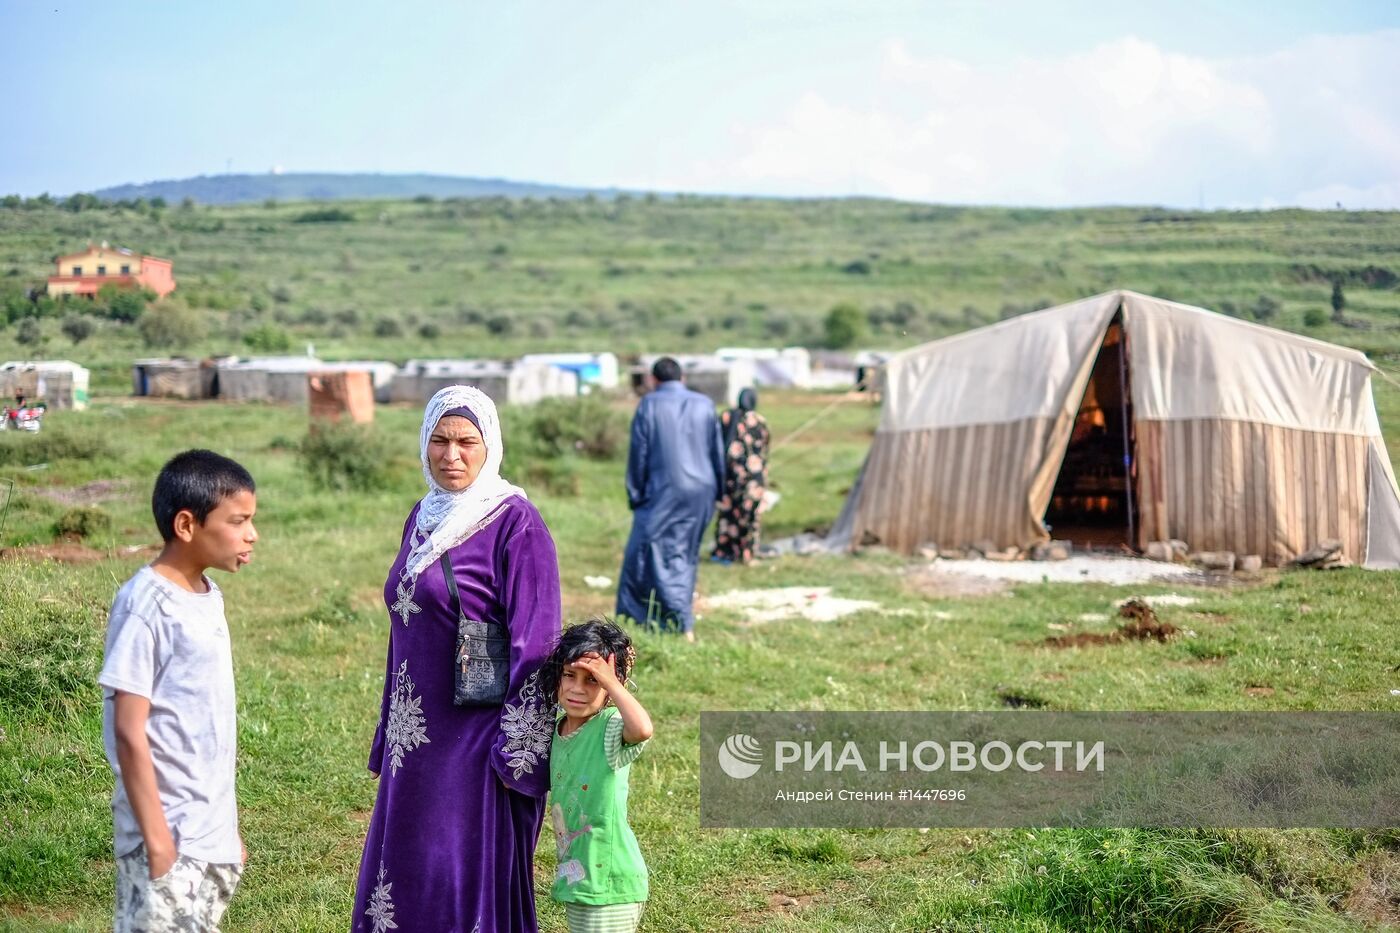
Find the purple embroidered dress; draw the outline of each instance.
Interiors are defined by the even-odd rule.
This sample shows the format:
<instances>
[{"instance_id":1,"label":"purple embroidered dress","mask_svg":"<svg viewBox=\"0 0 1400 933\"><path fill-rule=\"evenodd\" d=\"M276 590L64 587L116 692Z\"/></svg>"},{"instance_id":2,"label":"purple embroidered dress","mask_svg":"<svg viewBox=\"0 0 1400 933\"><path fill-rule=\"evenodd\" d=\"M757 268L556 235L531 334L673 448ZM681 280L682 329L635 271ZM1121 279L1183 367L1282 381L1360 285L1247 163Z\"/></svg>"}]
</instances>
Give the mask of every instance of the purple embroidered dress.
<instances>
[{"instance_id":1,"label":"purple embroidered dress","mask_svg":"<svg viewBox=\"0 0 1400 933\"><path fill-rule=\"evenodd\" d=\"M505 705L493 708L453 706L457 624L439 563L431 565L406 585L402 580L417 509L409 516L402 545L384 588L391 626L382 711L368 766L379 775L378 792L362 858L352 922L353 933L501 933L537 930L532 866L549 780L548 752L554 719L554 699L540 696L537 671L562 629L558 561L551 536L535 507L519 496L507 499L488 525L448 552L459 590L462 610L468 619L505 623L511 637L511 671Z\"/></svg>"}]
</instances>

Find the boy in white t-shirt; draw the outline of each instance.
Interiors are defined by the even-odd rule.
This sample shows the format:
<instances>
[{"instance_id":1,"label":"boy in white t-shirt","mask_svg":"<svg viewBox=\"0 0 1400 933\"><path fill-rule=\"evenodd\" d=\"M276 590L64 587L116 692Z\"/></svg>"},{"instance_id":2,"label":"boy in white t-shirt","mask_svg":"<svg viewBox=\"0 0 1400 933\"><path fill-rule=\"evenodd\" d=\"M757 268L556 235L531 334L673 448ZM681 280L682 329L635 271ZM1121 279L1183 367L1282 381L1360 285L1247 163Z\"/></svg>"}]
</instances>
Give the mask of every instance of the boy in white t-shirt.
<instances>
[{"instance_id":1,"label":"boy in white t-shirt","mask_svg":"<svg viewBox=\"0 0 1400 933\"><path fill-rule=\"evenodd\" d=\"M103 733L106 755L116 777L113 805L117 874L114 933L164 933L168 931L215 931L239 880L246 855L238 830L235 795L236 713L230 642L220 590L204 573L212 567L234 573L250 560L254 542L255 483L247 470L233 460L207 450L190 450L173 457L160 472L153 493L153 513L165 543L160 555L121 586L110 611L100 683L104 689Z\"/></svg>"}]
</instances>

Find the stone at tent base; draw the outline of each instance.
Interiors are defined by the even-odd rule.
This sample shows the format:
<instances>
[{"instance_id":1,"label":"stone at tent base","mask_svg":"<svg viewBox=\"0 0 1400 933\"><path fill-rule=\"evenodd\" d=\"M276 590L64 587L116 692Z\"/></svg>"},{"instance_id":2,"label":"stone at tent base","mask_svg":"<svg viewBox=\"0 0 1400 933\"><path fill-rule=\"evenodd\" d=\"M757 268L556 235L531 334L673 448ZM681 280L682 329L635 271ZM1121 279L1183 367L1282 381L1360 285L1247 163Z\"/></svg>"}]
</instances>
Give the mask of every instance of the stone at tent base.
<instances>
[{"instance_id":1,"label":"stone at tent base","mask_svg":"<svg viewBox=\"0 0 1400 933\"><path fill-rule=\"evenodd\" d=\"M1306 567L1314 567L1320 565L1324 565L1320 570L1335 562L1337 558L1345 559L1340 553L1343 545L1341 541L1336 539L1327 539L1299 555L1291 562L1291 566Z\"/></svg>"},{"instance_id":2,"label":"stone at tent base","mask_svg":"<svg viewBox=\"0 0 1400 933\"><path fill-rule=\"evenodd\" d=\"M1021 559L1022 553L1019 548L1013 546L1002 550L996 550L988 551L983 553L984 558L991 561L1004 562L1009 562Z\"/></svg>"},{"instance_id":3,"label":"stone at tent base","mask_svg":"<svg viewBox=\"0 0 1400 933\"><path fill-rule=\"evenodd\" d=\"M994 541L984 539L972 543L970 549L974 556L980 556L985 557L990 554L1000 550Z\"/></svg>"},{"instance_id":4,"label":"stone at tent base","mask_svg":"<svg viewBox=\"0 0 1400 933\"><path fill-rule=\"evenodd\" d=\"M923 560L932 561L938 559L940 552L938 546L933 543L925 543L916 550L918 554Z\"/></svg>"},{"instance_id":5,"label":"stone at tent base","mask_svg":"<svg viewBox=\"0 0 1400 933\"><path fill-rule=\"evenodd\" d=\"M1240 572L1252 574L1260 572L1263 566L1262 557L1259 555L1247 555L1240 558L1237 565L1236 570Z\"/></svg>"},{"instance_id":6,"label":"stone at tent base","mask_svg":"<svg viewBox=\"0 0 1400 933\"><path fill-rule=\"evenodd\" d=\"M1032 548L1029 556L1031 560L1040 561L1059 561L1066 560L1073 554L1073 547L1071 541L1057 540L1039 543Z\"/></svg>"},{"instance_id":7,"label":"stone at tent base","mask_svg":"<svg viewBox=\"0 0 1400 933\"><path fill-rule=\"evenodd\" d=\"M1225 551L1219 551L1211 552L1199 552L1192 556L1193 561L1208 570L1231 573L1235 569L1236 557L1235 552Z\"/></svg>"},{"instance_id":8,"label":"stone at tent base","mask_svg":"<svg viewBox=\"0 0 1400 933\"><path fill-rule=\"evenodd\" d=\"M1185 562L1189 559L1190 547L1186 542L1179 539L1170 539L1167 543L1170 545L1173 553L1173 559L1177 562Z\"/></svg>"},{"instance_id":9,"label":"stone at tent base","mask_svg":"<svg viewBox=\"0 0 1400 933\"><path fill-rule=\"evenodd\" d=\"M963 549L953 548L941 548L938 552L938 558L945 560L963 560L967 558L967 553Z\"/></svg>"},{"instance_id":10,"label":"stone at tent base","mask_svg":"<svg viewBox=\"0 0 1400 933\"><path fill-rule=\"evenodd\" d=\"M1146 558L1151 560L1163 562L1173 562L1175 558L1175 554L1170 542L1166 541L1153 541L1148 543L1147 547L1144 553Z\"/></svg>"}]
</instances>

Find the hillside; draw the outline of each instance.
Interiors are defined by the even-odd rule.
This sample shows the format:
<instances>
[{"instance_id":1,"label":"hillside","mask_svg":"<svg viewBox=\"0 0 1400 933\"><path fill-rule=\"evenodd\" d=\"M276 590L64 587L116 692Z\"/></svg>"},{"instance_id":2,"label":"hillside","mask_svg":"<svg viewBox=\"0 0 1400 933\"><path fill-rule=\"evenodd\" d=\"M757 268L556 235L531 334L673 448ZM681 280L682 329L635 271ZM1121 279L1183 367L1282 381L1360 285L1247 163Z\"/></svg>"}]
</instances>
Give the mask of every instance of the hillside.
<instances>
[{"instance_id":1,"label":"hillside","mask_svg":"<svg viewBox=\"0 0 1400 933\"><path fill-rule=\"evenodd\" d=\"M576 198L592 194L599 197L611 197L617 195L617 189L585 189L507 180L424 174L331 173L227 174L114 186L93 192L99 198L112 201L162 197L169 203L178 203L188 197L201 204L228 204L262 202L270 199L286 201L369 199L509 197L513 198L536 197Z\"/></svg>"},{"instance_id":2,"label":"hillside","mask_svg":"<svg viewBox=\"0 0 1400 933\"><path fill-rule=\"evenodd\" d=\"M610 349L620 353L700 351L735 345L822 344L824 315L837 303L854 304L865 318L857 346L900 348L1045 306L1121 287L1179 300L1379 354L1400 352L1400 212L1171 212L1148 208L1053 210L943 207L868 200L798 201L621 195L612 200L512 199L345 201L330 205L276 203L80 209L31 202L0 207L0 314L0 358L36 355L67 357L107 370L101 385L123 388L130 359L155 353L242 353L313 344L322 358L494 357L543 350ZM89 242L104 240L174 260L178 289L152 322L121 323L86 303L67 308L22 297L45 283L53 257ZM90 333L75 345L64 322L68 315L90 318ZM1332 281L1343 283L1343 323L1332 320Z\"/></svg>"}]
</instances>

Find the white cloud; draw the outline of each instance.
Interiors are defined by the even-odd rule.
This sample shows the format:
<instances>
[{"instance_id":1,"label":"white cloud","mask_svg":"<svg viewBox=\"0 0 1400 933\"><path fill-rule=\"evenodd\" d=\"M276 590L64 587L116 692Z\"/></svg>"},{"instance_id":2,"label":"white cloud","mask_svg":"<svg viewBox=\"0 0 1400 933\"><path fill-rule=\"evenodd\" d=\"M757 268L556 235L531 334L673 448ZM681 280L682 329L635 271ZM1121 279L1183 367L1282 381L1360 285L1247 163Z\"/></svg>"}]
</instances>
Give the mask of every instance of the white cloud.
<instances>
[{"instance_id":1,"label":"white cloud","mask_svg":"<svg viewBox=\"0 0 1400 933\"><path fill-rule=\"evenodd\" d=\"M810 91L794 101L771 124L735 126L730 156L698 164L679 187L795 194L868 194L945 202L1045 204L1146 203L1224 205L1306 204L1310 206L1395 207L1400 200L1400 30L1363 36L1313 37L1270 55L1244 59L1212 59L1171 53L1134 36L1104 43L1083 54L1022 60L996 69L944 57L921 58L898 40L885 44L869 85L842 97Z\"/></svg>"}]
</instances>

